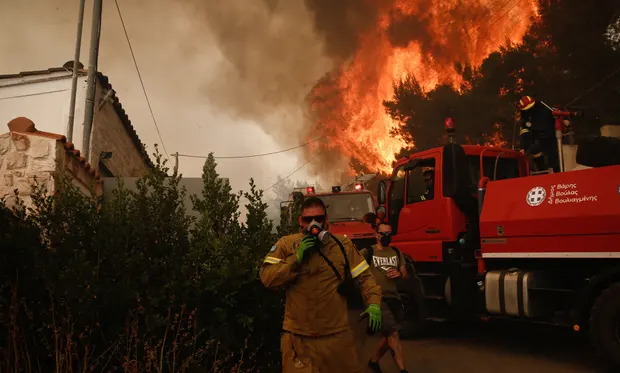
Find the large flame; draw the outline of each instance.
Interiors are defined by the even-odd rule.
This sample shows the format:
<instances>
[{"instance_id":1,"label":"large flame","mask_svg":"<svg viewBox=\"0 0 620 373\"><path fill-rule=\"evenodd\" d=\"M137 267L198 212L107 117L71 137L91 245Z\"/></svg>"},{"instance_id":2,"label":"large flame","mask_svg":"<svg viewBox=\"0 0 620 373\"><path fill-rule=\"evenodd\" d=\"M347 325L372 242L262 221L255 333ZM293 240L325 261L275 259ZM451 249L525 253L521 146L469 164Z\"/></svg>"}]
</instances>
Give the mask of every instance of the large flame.
<instances>
[{"instance_id":1,"label":"large flame","mask_svg":"<svg viewBox=\"0 0 620 373\"><path fill-rule=\"evenodd\" d=\"M320 146L323 154L332 154L336 152L359 163L372 172L389 171L395 154L408 144L401 138L393 134L398 125L387 115L382 101L392 99L394 83L411 74L420 82L423 89L429 90L441 83L447 83L459 88L460 76L455 70L454 62L467 63L477 66L491 53L507 42L517 43L521 41L531 21L531 17L537 15L537 0L392 0L380 2L378 22L374 28L364 31L359 37L359 47L351 60L344 63L329 77L320 82L311 93L311 106L315 123L314 133L324 133L329 140ZM394 40L394 28L398 22L401 27L410 27L404 30L406 34L423 23L423 37L412 36L407 40ZM488 142L495 143L490 137Z\"/></svg>"}]
</instances>

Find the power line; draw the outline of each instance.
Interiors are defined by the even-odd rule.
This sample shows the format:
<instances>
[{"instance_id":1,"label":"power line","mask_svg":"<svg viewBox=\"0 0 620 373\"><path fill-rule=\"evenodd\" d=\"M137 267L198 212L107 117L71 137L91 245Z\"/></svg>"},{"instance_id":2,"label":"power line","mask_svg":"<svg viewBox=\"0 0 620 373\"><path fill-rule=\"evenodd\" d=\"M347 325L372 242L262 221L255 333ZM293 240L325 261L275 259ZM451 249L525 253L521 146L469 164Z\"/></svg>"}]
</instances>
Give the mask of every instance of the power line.
<instances>
[{"instance_id":1,"label":"power line","mask_svg":"<svg viewBox=\"0 0 620 373\"><path fill-rule=\"evenodd\" d=\"M238 159L253 158L272 155L286 152L300 148L304 147L310 144L319 141L327 136L322 136L318 138L297 146L290 148L272 152L259 154L250 155L234 156L215 156L214 159ZM198 158L206 159L209 156L196 155L178 154L179 157Z\"/></svg>"},{"instance_id":2,"label":"power line","mask_svg":"<svg viewBox=\"0 0 620 373\"><path fill-rule=\"evenodd\" d=\"M42 95L56 93L68 91L70 89L62 89L58 90L43 92L28 94L19 95L6 97L1 97L0 100L5 100L9 99L18 98L28 97Z\"/></svg>"},{"instance_id":3,"label":"power line","mask_svg":"<svg viewBox=\"0 0 620 373\"><path fill-rule=\"evenodd\" d=\"M607 75L604 79L603 79L587 90L575 98L566 105L568 107L582 98L593 91L600 86L606 81L615 75L620 72L620 68Z\"/></svg>"},{"instance_id":4,"label":"power line","mask_svg":"<svg viewBox=\"0 0 620 373\"><path fill-rule=\"evenodd\" d=\"M159 138L163 149L169 162L171 162L167 151L156 120L153 111L148 95L146 91L145 87L135 56L128 34L121 12L120 7L117 0L115 0L116 7L118 12L121 23L125 34L135 67L143 90L147 103L148 107L154 123Z\"/></svg>"},{"instance_id":5,"label":"power line","mask_svg":"<svg viewBox=\"0 0 620 373\"><path fill-rule=\"evenodd\" d=\"M274 184L263 190L265 191L269 190L273 188L283 182L288 179L307 165L314 160L317 156L316 155L313 157L301 166L291 173L284 178L280 180Z\"/></svg>"}]
</instances>

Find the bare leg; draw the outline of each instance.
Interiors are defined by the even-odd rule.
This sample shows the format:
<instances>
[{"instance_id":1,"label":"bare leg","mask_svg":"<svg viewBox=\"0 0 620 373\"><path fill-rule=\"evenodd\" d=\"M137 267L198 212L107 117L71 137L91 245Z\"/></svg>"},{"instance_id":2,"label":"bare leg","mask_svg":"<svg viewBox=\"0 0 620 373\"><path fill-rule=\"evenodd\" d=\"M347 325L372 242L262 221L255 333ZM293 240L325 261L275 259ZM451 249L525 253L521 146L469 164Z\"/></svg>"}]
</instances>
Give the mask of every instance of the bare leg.
<instances>
[{"instance_id":1,"label":"bare leg","mask_svg":"<svg viewBox=\"0 0 620 373\"><path fill-rule=\"evenodd\" d=\"M381 338L377 346L377 348L374 357L370 360L373 362L378 362L389 349L388 339L385 337L381 337Z\"/></svg>"},{"instance_id":2,"label":"bare leg","mask_svg":"<svg viewBox=\"0 0 620 373\"><path fill-rule=\"evenodd\" d=\"M398 332L393 332L387 339L389 347L393 352L393 357L396 364L400 370L405 370L404 364L402 350Z\"/></svg>"}]
</instances>

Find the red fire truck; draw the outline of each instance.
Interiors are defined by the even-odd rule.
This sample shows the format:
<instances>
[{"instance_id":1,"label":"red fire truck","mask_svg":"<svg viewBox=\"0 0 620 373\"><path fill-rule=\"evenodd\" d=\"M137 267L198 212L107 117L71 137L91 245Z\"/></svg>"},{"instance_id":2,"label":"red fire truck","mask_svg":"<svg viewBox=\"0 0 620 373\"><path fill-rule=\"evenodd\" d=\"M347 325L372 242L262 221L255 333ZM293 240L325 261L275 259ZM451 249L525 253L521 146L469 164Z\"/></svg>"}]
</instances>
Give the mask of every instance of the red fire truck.
<instances>
[{"instance_id":1,"label":"red fire truck","mask_svg":"<svg viewBox=\"0 0 620 373\"><path fill-rule=\"evenodd\" d=\"M594 167L576 171L531 175L527 156L513 150L481 146L455 144L451 142L443 146L420 152L398 160L390 179L379 183L377 219L391 223L394 232L393 243L406 257L412 280L399 285L405 303L410 330L416 333L431 321L501 318L568 326L579 332L588 331L595 345L612 363L620 365L620 166L616 163L604 166L599 159ZM424 176L431 176L426 170L434 170L434 182L430 196ZM366 219L376 219L371 213Z\"/></svg>"},{"instance_id":2,"label":"red fire truck","mask_svg":"<svg viewBox=\"0 0 620 373\"><path fill-rule=\"evenodd\" d=\"M373 229L362 219L369 213L374 213L378 207L377 200L373 193L365 187L365 183L376 175L369 175L370 177L360 177L356 178L355 182L345 186L334 186L331 188L331 192L323 191L316 191L314 186L310 186L303 188L296 188L292 194L290 200L285 202L281 203L281 209L285 209L288 216L294 216L292 209L298 207L306 196L315 196L321 198L327 206L329 219L330 232L337 234L344 235L350 238L359 250L368 247L376 242ZM295 225L296 221L291 223Z\"/></svg>"}]
</instances>

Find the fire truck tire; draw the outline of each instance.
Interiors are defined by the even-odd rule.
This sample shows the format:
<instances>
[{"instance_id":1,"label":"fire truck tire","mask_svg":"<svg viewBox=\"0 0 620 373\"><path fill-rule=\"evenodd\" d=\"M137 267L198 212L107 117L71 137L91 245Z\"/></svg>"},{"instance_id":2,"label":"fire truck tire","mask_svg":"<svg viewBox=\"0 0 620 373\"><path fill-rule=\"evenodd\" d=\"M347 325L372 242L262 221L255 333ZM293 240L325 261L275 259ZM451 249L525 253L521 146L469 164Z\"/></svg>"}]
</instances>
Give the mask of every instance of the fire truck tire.
<instances>
[{"instance_id":1,"label":"fire truck tire","mask_svg":"<svg viewBox=\"0 0 620 373\"><path fill-rule=\"evenodd\" d=\"M600 354L614 366L620 367L620 282L612 285L601 293L592 307L590 321L590 335L593 343Z\"/></svg>"}]
</instances>

